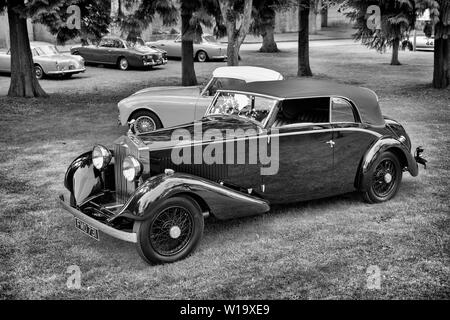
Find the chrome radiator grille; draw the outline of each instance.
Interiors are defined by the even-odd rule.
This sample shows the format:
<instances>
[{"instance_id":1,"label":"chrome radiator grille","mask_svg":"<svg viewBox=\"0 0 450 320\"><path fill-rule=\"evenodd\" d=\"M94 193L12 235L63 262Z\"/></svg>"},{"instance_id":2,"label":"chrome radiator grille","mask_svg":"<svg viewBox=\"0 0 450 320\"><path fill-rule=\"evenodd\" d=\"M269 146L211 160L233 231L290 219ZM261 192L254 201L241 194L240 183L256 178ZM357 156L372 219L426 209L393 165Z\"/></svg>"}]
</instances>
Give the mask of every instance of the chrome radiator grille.
<instances>
[{"instance_id":1,"label":"chrome radiator grille","mask_svg":"<svg viewBox=\"0 0 450 320\"><path fill-rule=\"evenodd\" d=\"M122 164L125 157L131 154L129 150L128 146L121 144L115 144L114 150L115 172L115 187L117 199L118 201L125 202L129 197L136 189L136 182L131 182L127 181L123 175L122 170Z\"/></svg>"}]
</instances>

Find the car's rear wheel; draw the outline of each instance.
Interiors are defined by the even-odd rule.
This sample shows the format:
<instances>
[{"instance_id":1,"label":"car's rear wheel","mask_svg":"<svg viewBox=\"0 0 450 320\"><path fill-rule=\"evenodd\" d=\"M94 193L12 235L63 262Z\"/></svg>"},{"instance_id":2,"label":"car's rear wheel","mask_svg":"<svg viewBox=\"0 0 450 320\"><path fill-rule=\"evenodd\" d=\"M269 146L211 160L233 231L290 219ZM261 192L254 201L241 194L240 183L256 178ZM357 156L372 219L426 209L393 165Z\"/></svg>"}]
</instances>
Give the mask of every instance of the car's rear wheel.
<instances>
[{"instance_id":1,"label":"car's rear wheel","mask_svg":"<svg viewBox=\"0 0 450 320\"><path fill-rule=\"evenodd\" d=\"M201 50L197 52L196 57L197 61L200 62L206 62L208 60L208 56L206 52L202 50Z\"/></svg>"},{"instance_id":2,"label":"car's rear wheel","mask_svg":"<svg viewBox=\"0 0 450 320\"><path fill-rule=\"evenodd\" d=\"M132 129L134 133L140 134L142 133L151 132L158 129L162 128L162 126L161 122L158 118L153 112L141 110L134 113L130 119L131 120L129 121L134 120L133 127Z\"/></svg>"},{"instance_id":3,"label":"car's rear wheel","mask_svg":"<svg viewBox=\"0 0 450 320\"><path fill-rule=\"evenodd\" d=\"M141 257L147 262L151 264L168 263L183 259L193 252L198 245L203 235L204 221L200 208L196 202L188 197L174 197L166 200L160 205L156 209L150 218L144 221L136 221L133 229L137 234L137 250Z\"/></svg>"},{"instance_id":4,"label":"car's rear wheel","mask_svg":"<svg viewBox=\"0 0 450 320\"><path fill-rule=\"evenodd\" d=\"M127 59L123 57L121 58L120 58L118 63L119 69L124 71L129 69L129 63Z\"/></svg>"},{"instance_id":5,"label":"car's rear wheel","mask_svg":"<svg viewBox=\"0 0 450 320\"><path fill-rule=\"evenodd\" d=\"M387 151L382 154L374 164L372 170L368 173L369 177L367 189L363 194L363 197L366 202L373 203L378 203L387 201L394 197L399 189L402 178L402 168L398 159L392 152Z\"/></svg>"},{"instance_id":6,"label":"car's rear wheel","mask_svg":"<svg viewBox=\"0 0 450 320\"><path fill-rule=\"evenodd\" d=\"M34 70L36 77L38 80L43 79L43 78L45 75L45 74L41 66L37 65L35 65L34 68Z\"/></svg>"}]
</instances>

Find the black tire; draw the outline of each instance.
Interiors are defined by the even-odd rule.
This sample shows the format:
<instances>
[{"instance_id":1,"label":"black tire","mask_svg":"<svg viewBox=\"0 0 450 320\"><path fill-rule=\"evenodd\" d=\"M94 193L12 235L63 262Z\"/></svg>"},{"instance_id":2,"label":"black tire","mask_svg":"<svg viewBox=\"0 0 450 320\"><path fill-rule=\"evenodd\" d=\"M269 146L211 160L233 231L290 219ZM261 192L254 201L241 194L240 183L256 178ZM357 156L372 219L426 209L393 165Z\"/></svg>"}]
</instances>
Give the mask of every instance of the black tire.
<instances>
[{"instance_id":1,"label":"black tire","mask_svg":"<svg viewBox=\"0 0 450 320\"><path fill-rule=\"evenodd\" d=\"M129 69L129 64L128 60L124 57L122 57L118 59L118 65L119 69L125 71Z\"/></svg>"},{"instance_id":2,"label":"black tire","mask_svg":"<svg viewBox=\"0 0 450 320\"><path fill-rule=\"evenodd\" d=\"M136 245L138 253L147 263L152 264L171 263L185 258L195 250L202 238L204 226L204 219L202 215L201 210L197 203L189 197L174 197L165 200L162 204L157 207L151 217L143 221L135 221L133 230L137 233L137 241Z\"/></svg>"},{"instance_id":3,"label":"black tire","mask_svg":"<svg viewBox=\"0 0 450 320\"><path fill-rule=\"evenodd\" d=\"M207 53L205 51L201 50L199 50L196 54L196 60L199 62L207 62L209 58L208 57Z\"/></svg>"},{"instance_id":4,"label":"black tire","mask_svg":"<svg viewBox=\"0 0 450 320\"><path fill-rule=\"evenodd\" d=\"M135 120L132 131L139 134L140 133L151 132L158 129L162 128L162 124L158 117L152 112L150 111L141 110L132 114L132 115L128 121Z\"/></svg>"},{"instance_id":5,"label":"black tire","mask_svg":"<svg viewBox=\"0 0 450 320\"><path fill-rule=\"evenodd\" d=\"M369 174L367 190L362 194L365 201L369 203L378 203L387 201L391 199L395 196L399 189L402 178L402 167L398 158L391 152L387 151L382 154L374 164Z\"/></svg>"},{"instance_id":6,"label":"black tire","mask_svg":"<svg viewBox=\"0 0 450 320\"><path fill-rule=\"evenodd\" d=\"M45 74L41 66L39 65L35 65L34 67L34 71L37 79L40 80L44 78Z\"/></svg>"}]
</instances>

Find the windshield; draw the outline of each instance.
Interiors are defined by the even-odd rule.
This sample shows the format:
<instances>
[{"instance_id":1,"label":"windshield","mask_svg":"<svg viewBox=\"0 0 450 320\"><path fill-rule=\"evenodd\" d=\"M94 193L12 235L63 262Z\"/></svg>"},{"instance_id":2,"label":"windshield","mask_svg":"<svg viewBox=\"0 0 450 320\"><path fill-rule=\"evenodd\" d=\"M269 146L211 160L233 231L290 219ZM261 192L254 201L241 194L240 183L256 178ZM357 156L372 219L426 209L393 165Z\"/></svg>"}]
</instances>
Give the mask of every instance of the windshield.
<instances>
[{"instance_id":1,"label":"windshield","mask_svg":"<svg viewBox=\"0 0 450 320\"><path fill-rule=\"evenodd\" d=\"M277 100L269 98L247 94L230 92L220 92L215 100L208 110L205 116L224 115L234 115L258 122L260 125L264 126L268 118L271 111L277 103Z\"/></svg>"},{"instance_id":2,"label":"windshield","mask_svg":"<svg viewBox=\"0 0 450 320\"><path fill-rule=\"evenodd\" d=\"M38 55L42 56L47 55L52 55L59 54L59 53L58 49L54 46L42 46L40 47L36 47L35 49Z\"/></svg>"}]
</instances>

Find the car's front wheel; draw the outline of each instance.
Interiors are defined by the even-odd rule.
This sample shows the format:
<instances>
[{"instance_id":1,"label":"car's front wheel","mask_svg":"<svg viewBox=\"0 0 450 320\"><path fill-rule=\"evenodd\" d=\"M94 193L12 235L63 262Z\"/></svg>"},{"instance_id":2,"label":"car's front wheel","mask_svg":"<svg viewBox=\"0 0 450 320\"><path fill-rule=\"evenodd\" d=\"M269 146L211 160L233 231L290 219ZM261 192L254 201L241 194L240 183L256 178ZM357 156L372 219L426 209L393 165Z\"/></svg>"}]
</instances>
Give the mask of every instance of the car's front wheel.
<instances>
[{"instance_id":1,"label":"car's front wheel","mask_svg":"<svg viewBox=\"0 0 450 320\"><path fill-rule=\"evenodd\" d=\"M166 200L157 208L149 219L142 221L135 221L134 230L137 234L137 250L140 256L147 262L151 264L168 263L174 262L183 259L193 252L198 245L203 235L204 221L200 208L196 202L188 197L174 197Z\"/></svg>"},{"instance_id":2,"label":"car's front wheel","mask_svg":"<svg viewBox=\"0 0 450 320\"><path fill-rule=\"evenodd\" d=\"M43 78L45 74L41 66L37 65L35 65L34 68L34 70L36 77L38 80L43 79Z\"/></svg>"},{"instance_id":3,"label":"car's front wheel","mask_svg":"<svg viewBox=\"0 0 450 320\"><path fill-rule=\"evenodd\" d=\"M133 127L132 129L134 133L140 134L142 133L151 132L156 130L162 128L162 125L160 121L157 116L153 113L149 111L139 111L135 113L131 117L130 121L134 120Z\"/></svg>"},{"instance_id":4,"label":"car's front wheel","mask_svg":"<svg viewBox=\"0 0 450 320\"><path fill-rule=\"evenodd\" d=\"M398 159L392 152L387 151L382 154L374 164L371 171L368 173L369 177L367 189L363 194L364 200L369 203L378 203L387 201L394 197L399 189L402 178L402 168Z\"/></svg>"}]
</instances>

